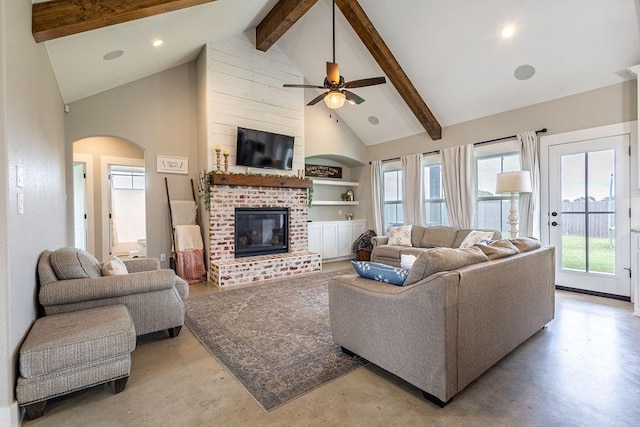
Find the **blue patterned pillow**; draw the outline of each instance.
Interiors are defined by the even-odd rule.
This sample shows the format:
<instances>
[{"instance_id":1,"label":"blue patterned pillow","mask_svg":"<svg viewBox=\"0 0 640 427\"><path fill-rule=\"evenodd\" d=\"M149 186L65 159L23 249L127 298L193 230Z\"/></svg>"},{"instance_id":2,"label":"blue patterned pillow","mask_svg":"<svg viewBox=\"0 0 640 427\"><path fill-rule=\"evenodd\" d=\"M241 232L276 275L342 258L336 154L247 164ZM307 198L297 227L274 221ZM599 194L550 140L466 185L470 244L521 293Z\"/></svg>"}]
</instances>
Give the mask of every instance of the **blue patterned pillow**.
<instances>
[{"instance_id":1,"label":"blue patterned pillow","mask_svg":"<svg viewBox=\"0 0 640 427\"><path fill-rule=\"evenodd\" d=\"M352 264L357 273L362 277L388 283L402 286L410 270L397 267L395 267L380 263L365 261L352 261Z\"/></svg>"}]
</instances>

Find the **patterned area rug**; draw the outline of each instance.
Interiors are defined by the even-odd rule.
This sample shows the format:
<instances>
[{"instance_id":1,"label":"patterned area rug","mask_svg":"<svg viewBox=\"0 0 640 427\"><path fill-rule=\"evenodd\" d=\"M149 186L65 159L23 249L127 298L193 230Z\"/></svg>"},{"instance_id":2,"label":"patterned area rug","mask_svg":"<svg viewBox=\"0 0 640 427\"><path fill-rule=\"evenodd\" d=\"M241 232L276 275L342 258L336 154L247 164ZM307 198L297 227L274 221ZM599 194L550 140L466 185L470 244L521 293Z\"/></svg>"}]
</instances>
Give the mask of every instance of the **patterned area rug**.
<instances>
[{"instance_id":1,"label":"patterned area rug","mask_svg":"<svg viewBox=\"0 0 640 427\"><path fill-rule=\"evenodd\" d=\"M212 295L193 297L185 300L186 314L186 324L212 355L218 359L251 394L267 412L321 385L363 366L367 363L364 359L347 357L333 341L330 327L327 284L331 277L343 274L353 274L352 269L294 278L288 278L268 284L217 293Z\"/></svg>"}]
</instances>

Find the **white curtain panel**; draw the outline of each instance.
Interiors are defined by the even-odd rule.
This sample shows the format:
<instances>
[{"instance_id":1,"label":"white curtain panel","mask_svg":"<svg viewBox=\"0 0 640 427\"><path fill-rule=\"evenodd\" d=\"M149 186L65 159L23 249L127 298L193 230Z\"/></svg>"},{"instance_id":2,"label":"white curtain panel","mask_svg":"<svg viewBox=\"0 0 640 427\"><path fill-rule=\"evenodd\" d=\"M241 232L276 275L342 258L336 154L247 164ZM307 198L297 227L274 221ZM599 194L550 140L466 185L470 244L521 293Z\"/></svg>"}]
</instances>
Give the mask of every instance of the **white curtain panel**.
<instances>
[{"instance_id":1,"label":"white curtain panel","mask_svg":"<svg viewBox=\"0 0 640 427\"><path fill-rule=\"evenodd\" d=\"M517 135L517 139L520 145L520 149L521 169L530 172L532 193L524 193L520 195L519 201L520 223L520 229L519 236L540 238L540 171L539 152L538 135L533 131L528 131Z\"/></svg>"},{"instance_id":2,"label":"white curtain panel","mask_svg":"<svg viewBox=\"0 0 640 427\"><path fill-rule=\"evenodd\" d=\"M372 209L374 221L374 230L377 235L384 235L382 212L381 196L382 194L382 161L372 161L370 169L371 177L371 191Z\"/></svg>"},{"instance_id":3,"label":"white curtain panel","mask_svg":"<svg viewBox=\"0 0 640 427\"><path fill-rule=\"evenodd\" d=\"M448 219L451 226L462 228L473 228L475 223L475 203L476 199L475 168L474 149L472 144L468 144L449 148L441 149L443 183Z\"/></svg>"},{"instance_id":4,"label":"white curtain panel","mask_svg":"<svg viewBox=\"0 0 640 427\"><path fill-rule=\"evenodd\" d=\"M422 176L423 166L423 154L415 154L401 157L403 183L402 190L404 223L408 225L425 225L425 212L423 200L423 180Z\"/></svg>"}]
</instances>

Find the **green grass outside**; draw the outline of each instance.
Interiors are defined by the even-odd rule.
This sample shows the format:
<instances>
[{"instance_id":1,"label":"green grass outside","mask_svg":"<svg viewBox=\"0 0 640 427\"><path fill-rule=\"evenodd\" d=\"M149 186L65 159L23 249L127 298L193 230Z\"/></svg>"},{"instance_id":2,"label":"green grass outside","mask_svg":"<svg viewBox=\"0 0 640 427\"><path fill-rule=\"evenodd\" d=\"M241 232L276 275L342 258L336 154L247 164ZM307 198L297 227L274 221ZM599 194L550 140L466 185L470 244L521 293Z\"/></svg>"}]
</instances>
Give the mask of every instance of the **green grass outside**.
<instances>
[{"instance_id":1,"label":"green grass outside","mask_svg":"<svg viewBox=\"0 0 640 427\"><path fill-rule=\"evenodd\" d=\"M610 247L610 240L607 238L590 238L589 264L589 271L592 272L613 274L615 271L615 247ZM578 236L562 236L562 264L563 268L584 271L586 267L585 262L585 238Z\"/></svg>"}]
</instances>

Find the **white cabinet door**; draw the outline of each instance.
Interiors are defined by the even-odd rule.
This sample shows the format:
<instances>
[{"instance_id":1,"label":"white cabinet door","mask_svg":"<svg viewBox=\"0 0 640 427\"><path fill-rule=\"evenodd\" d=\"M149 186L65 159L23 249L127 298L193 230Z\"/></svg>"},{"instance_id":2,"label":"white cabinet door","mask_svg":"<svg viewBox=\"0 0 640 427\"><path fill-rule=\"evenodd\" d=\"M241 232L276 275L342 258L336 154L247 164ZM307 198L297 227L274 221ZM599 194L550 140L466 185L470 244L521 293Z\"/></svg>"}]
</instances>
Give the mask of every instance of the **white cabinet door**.
<instances>
[{"instance_id":1,"label":"white cabinet door","mask_svg":"<svg viewBox=\"0 0 640 427\"><path fill-rule=\"evenodd\" d=\"M352 242L356 242L354 241L361 236L366 230L366 222L364 221L354 221L353 223L352 236Z\"/></svg>"},{"instance_id":2,"label":"white cabinet door","mask_svg":"<svg viewBox=\"0 0 640 427\"><path fill-rule=\"evenodd\" d=\"M351 222L339 222L338 241L338 256L347 256L351 255L352 233L353 227Z\"/></svg>"},{"instance_id":3,"label":"white cabinet door","mask_svg":"<svg viewBox=\"0 0 640 427\"><path fill-rule=\"evenodd\" d=\"M339 252L338 239L338 223L323 223L322 226L322 252L323 258L330 258L337 257Z\"/></svg>"},{"instance_id":4,"label":"white cabinet door","mask_svg":"<svg viewBox=\"0 0 640 427\"><path fill-rule=\"evenodd\" d=\"M312 252L322 253L322 224L308 223L308 250Z\"/></svg>"}]
</instances>

